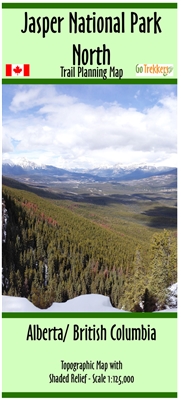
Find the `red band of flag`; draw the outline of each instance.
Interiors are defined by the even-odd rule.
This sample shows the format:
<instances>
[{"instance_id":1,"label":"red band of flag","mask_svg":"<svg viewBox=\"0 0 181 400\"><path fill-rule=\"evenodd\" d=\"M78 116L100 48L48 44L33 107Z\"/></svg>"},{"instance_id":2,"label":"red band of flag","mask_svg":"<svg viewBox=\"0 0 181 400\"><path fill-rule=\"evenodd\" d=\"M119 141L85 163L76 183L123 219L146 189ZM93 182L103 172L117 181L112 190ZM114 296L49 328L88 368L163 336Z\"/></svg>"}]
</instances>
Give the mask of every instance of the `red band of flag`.
<instances>
[{"instance_id":1,"label":"red band of flag","mask_svg":"<svg viewBox=\"0 0 181 400\"><path fill-rule=\"evenodd\" d=\"M6 64L6 76L11 76L12 74L12 64Z\"/></svg>"}]
</instances>

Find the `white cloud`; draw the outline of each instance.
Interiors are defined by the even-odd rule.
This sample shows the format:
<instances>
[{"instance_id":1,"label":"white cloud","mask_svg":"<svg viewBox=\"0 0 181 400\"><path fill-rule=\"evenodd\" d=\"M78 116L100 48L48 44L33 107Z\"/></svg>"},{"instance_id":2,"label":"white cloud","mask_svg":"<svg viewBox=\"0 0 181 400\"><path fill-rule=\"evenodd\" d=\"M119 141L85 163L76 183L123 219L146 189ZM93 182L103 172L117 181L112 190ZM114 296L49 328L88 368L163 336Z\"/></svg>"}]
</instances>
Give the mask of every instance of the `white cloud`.
<instances>
[{"instance_id":1,"label":"white cloud","mask_svg":"<svg viewBox=\"0 0 181 400\"><path fill-rule=\"evenodd\" d=\"M45 86L39 85L40 86L24 88L16 93L12 101L10 106L10 110L14 112L31 109L31 108L43 106L47 104L49 105L66 106L76 101L76 99L63 94L59 96L56 91L56 90L53 86L49 85Z\"/></svg>"},{"instance_id":2,"label":"white cloud","mask_svg":"<svg viewBox=\"0 0 181 400\"><path fill-rule=\"evenodd\" d=\"M2 133L2 152L4 153L8 153L13 151L13 146L11 142L11 137L9 135L9 129L7 132L5 128L3 128Z\"/></svg>"},{"instance_id":3,"label":"white cloud","mask_svg":"<svg viewBox=\"0 0 181 400\"><path fill-rule=\"evenodd\" d=\"M132 108L125 108L116 102L108 103L107 101L100 106L80 102L77 98L57 93L56 88L48 86L30 87L19 89L13 98L10 106L11 118L6 118L4 122L5 127L4 146L4 152L12 151L12 145L11 138L19 141L14 152L14 156L26 153L26 158L38 157L46 164L51 163L61 166L78 166L85 163L90 164L98 164L106 162L114 163L121 162L125 163L134 162L157 162L161 160L173 160L176 155L177 140L176 135L176 117L177 101L174 95L164 97L156 104L142 111ZM140 91L135 94L139 95Z\"/></svg>"}]
</instances>

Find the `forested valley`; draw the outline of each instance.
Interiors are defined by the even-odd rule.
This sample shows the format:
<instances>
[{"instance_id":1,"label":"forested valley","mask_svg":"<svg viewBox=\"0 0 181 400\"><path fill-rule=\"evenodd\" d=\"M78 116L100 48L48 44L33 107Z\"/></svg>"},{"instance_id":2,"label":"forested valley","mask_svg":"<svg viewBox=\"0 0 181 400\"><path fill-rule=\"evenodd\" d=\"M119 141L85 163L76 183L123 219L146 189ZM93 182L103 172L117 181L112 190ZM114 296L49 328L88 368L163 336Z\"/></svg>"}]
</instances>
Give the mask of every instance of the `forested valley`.
<instances>
[{"instance_id":1,"label":"forested valley","mask_svg":"<svg viewBox=\"0 0 181 400\"><path fill-rule=\"evenodd\" d=\"M36 306L42 309L50 307L53 302L63 302L83 294L95 293L109 296L113 306L130 311L151 311L164 309L167 297L167 288L177 281L177 254L176 231L168 229L157 229L149 231L148 240L143 240L144 232L139 236L128 230L128 234L121 230L121 219L119 230L109 229L77 213L65 206L63 202L54 202L27 191L3 186L3 208L6 212L6 235L3 231L2 256L2 295L26 297Z\"/></svg>"}]
</instances>

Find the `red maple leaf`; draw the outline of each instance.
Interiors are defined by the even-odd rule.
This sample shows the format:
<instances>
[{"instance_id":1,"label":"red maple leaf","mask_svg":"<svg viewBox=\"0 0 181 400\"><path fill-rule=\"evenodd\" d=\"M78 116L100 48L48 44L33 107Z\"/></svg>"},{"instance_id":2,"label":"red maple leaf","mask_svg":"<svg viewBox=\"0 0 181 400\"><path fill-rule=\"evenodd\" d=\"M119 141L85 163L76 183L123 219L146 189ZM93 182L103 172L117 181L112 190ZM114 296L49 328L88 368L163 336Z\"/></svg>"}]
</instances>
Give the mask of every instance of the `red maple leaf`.
<instances>
[{"instance_id":1,"label":"red maple leaf","mask_svg":"<svg viewBox=\"0 0 181 400\"><path fill-rule=\"evenodd\" d=\"M15 66L17 67L12 70L18 75L22 70L19 66Z\"/></svg>"}]
</instances>

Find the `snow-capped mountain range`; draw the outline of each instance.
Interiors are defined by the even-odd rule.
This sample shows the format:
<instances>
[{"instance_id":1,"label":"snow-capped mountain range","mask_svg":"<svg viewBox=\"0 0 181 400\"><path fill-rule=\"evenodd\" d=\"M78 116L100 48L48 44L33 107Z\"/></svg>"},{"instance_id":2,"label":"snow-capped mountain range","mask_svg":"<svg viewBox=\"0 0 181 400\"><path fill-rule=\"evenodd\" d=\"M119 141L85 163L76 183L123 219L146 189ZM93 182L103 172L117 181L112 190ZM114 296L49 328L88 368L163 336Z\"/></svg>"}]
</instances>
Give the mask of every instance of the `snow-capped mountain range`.
<instances>
[{"instance_id":1,"label":"snow-capped mountain range","mask_svg":"<svg viewBox=\"0 0 181 400\"><path fill-rule=\"evenodd\" d=\"M16 162L9 159L7 159L3 161L3 165L8 165L12 167L17 166L21 167L26 170L37 169L41 168L43 169L47 167L43 164L39 165L34 162L28 160L24 157L21 158L17 159L17 161Z\"/></svg>"},{"instance_id":2,"label":"snow-capped mountain range","mask_svg":"<svg viewBox=\"0 0 181 400\"><path fill-rule=\"evenodd\" d=\"M118 164L110 166L102 166L90 169L72 169L68 170L50 165L39 165L24 158L15 161L9 160L3 160L2 171L3 175L12 177L14 176L18 177L24 175L36 175L58 177L58 176L65 177L71 179L91 179L100 181L107 180L120 180L118 181L127 180L134 180L146 178L159 175L172 174L176 175L177 169L172 167L160 166L141 164L133 164L126 166L122 164Z\"/></svg>"},{"instance_id":3,"label":"snow-capped mountain range","mask_svg":"<svg viewBox=\"0 0 181 400\"><path fill-rule=\"evenodd\" d=\"M135 171L140 172L143 174L149 174L153 175L171 171L173 169L172 167L168 167L162 166L156 167L155 165L135 164L124 166L121 164L115 164L117 165L106 167L100 167L89 170L90 173L94 175L105 176L109 176L111 175L116 177L117 176L123 176L134 173Z\"/></svg>"}]
</instances>

